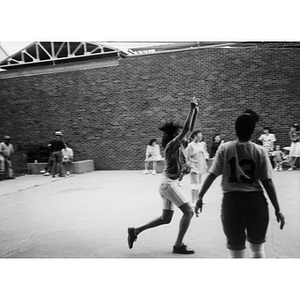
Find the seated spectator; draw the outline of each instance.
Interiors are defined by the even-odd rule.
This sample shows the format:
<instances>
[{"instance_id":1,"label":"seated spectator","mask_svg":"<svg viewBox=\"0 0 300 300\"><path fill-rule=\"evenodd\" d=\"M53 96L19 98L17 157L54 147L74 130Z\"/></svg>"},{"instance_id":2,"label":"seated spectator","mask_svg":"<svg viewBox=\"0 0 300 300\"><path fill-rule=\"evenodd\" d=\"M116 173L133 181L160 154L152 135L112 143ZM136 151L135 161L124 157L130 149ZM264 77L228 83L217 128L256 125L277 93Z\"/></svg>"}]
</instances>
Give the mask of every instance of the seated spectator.
<instances>
[{"instance_id":1,"label":"seated spectator","mask_svg":"<svg viewBox=\"0 0 300 300\"><path fill-rule=\"evenodd\" d=\"M74 157L73 150L65 144L66 146L66 148L62 149L62 158L63 166L65 167L66 171L66 175L70 175L70 167Z\"/></svg>"},{"instance_id":2,"label":"seated spectator","mask_svg":"<svg viewBox=\"0 0 300 300\"><path fill-rule=\"evenodd\" d=\"M148 168L149 162L153 162L153 169L152 174L155 175L156 173L156 162L162 159L162 157L160 153L160 149L156 139L151 139L148 145L147 146L146 150L145 169L143 173L143 174L147 174L148 172Z\"/></svg>"}]
</instances>

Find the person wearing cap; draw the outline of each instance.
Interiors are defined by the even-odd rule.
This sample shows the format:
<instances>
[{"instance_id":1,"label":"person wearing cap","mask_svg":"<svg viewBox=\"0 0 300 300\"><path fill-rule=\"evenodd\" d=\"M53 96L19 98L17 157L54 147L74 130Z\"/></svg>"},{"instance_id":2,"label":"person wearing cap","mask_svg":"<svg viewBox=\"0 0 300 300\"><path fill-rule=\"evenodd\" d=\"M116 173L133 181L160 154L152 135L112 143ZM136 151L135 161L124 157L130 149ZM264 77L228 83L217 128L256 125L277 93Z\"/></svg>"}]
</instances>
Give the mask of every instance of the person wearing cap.
<instances>
[{"instance_id":1,"label":"person wearing cap","mask_svg":"<svg viewBox=\"0 0 300 300\"><path fill-rule=\"evenodd\" d=\"M62 149L65 149L66 147L65 143L63 142L62 137L63 135L61 131L56 131L54 135L55 135L55 139L51 140L48 146L52 152L53 163L52 172L52 177L55 177L55 175L58 171L59 177L63 177L62 172Z\"/></svg>"},{"instance_id":2,"label":"person wearing cap","mask_svg":"<svg viewBox=\"0 0 300 300\"><path fill-rule=\"evenodd\" d=\"M11 160L11 156L14 152L14 150L13 146L10 142L11 139L10 136L5 135L7 136L4 136L4 142L1 142L0 145L0 169L1 179L14 179L12 165Z\"/></svg>"}]
</instances>

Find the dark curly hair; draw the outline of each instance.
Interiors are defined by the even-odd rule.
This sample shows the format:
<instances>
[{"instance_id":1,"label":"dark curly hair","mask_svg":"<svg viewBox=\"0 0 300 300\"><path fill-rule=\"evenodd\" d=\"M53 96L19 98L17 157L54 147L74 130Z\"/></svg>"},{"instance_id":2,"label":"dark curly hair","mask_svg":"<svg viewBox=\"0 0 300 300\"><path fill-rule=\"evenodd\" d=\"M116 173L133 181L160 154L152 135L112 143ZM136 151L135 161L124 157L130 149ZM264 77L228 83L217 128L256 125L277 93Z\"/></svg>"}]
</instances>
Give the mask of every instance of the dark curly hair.
<instances>
[{"instance_id":1,"label":"dark curly hair","mask_svg":"<svg viewBox=\"0 0 300 300\"><path fill-rule=\"evenodd\" d=\"M177 136L178 132L179 129L183 127L177 123L169 122L168 122L163 125L164 126L159 127L159 131L160 130L163 132L162 143L163 148L165 148L168 143L174 138Z\"/></svg>"}]
</instances>

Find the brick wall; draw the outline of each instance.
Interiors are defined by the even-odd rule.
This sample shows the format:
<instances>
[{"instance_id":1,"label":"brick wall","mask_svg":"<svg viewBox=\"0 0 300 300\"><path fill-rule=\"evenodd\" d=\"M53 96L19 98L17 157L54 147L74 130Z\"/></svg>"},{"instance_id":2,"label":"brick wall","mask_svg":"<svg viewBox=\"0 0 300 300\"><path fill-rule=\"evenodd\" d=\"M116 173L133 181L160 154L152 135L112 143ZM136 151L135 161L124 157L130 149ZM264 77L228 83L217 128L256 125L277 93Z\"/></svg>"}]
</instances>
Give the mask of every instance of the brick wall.
<instances>
[{"instance_id":1,"label":"brick wall","mask_svg":"<svg viewBox=\"0 0 300 300\"><path fill-rule=\"evenodd\" d=\"M94 159L96 169L142 169L146 145L151 138L157 138L160 144L161 134L157 128L166 121L178 121L183 124L188 112L190 98L195 95L200 98L202 104L197 127L203 130L204 138L210 147L212 136L219 131L226 141L234 138L234 123L238 114L249 107L260 113L261 119L253 139L258 137L263 126L270 126L281 146L289 146L288 132L291 124L300 121L299 97L300 93L300 48L241 48L225 49L209 48L137 56L120 59L118 66L53 74L29 76L6 79L0 79L0 138L7 133L12 136L16 152L13 161L16 171L22 171L26 167L23 155L29 143L47 144L56 130L62 130L67 143L74 149L76 160L87 159Z\"/></svg>"}]
</instances>

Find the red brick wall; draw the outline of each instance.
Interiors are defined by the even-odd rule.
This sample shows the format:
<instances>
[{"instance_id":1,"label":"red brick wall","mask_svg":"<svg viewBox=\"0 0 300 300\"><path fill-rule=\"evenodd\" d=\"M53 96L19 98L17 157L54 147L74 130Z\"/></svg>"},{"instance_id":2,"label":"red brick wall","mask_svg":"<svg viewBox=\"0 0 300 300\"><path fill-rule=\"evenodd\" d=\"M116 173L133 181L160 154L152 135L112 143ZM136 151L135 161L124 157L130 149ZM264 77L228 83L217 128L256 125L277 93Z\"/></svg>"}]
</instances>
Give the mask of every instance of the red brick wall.
<instances>
[{"instance_id":1,"label":"red brick wall","mask_svg":"<svg viewBox=\"0 0 300 300\"><path fill-rule=\"evenodd\" d=\"M275 49L257 48L223 49L211 48L138 56L121 59L118 66L112 67L44 75L39 75L6 79L0 79L0 137L7 133L12 136L16 152L13 162L17 170L23 169L22 155L28 143L47 144L57 129L64 132L66 142L74 149L76 160L94 159L96 169L142 169L146 145L151 138L157 138L160 144L161 134L158 127L166 121L178 121L183 123L188 112L190 98L195 95L201 99L201 111L197 127L203 130L204 137L209 147L213 134L220 131L225 140L234 139L234 122L239 113L248 108L252 108L260 114L261 120L254 135L254 140L258 137L263 126L270 126L281 146L289 145L288 133L291 124L300 121L299 97L300 93L300 49Z\"/></svg>"}]
</instances>

